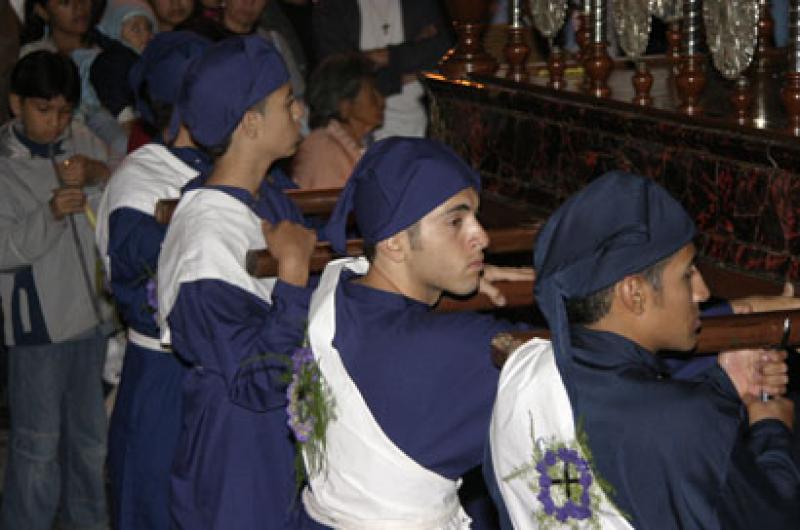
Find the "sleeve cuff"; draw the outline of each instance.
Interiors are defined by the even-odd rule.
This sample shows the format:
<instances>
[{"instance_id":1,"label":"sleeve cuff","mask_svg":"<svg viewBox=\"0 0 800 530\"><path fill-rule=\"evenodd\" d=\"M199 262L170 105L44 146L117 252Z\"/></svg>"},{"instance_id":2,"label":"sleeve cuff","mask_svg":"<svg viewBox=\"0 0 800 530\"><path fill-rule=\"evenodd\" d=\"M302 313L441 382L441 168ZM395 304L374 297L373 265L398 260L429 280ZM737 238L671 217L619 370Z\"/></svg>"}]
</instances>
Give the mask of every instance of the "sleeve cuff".
<instances>
[{"instance_id":1,"label":"sleeve cuff","mask_svg":"<svg viewBox=\"0 0 800 530\"><path fill-rule=\"evenodd\" d=\"M300 287L287 283L280 279L277 279L271 295L288 303L301 305L307 308L309 303L312 290L310 287Z\"/></svg>"}]
</instances>

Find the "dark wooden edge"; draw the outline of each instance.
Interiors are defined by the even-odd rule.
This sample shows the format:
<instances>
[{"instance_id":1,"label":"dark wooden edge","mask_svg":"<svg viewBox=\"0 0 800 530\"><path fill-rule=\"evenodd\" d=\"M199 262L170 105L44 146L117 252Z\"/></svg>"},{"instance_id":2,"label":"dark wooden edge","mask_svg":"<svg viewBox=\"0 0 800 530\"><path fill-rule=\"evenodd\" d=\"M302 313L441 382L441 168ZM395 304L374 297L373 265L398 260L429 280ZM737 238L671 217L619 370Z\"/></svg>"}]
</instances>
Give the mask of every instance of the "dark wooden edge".
<instances>
[{"instance_id":1,"label":"dark wooden edge","mask_svg":"<svg viewBox=\"0 0 800 530\"><path fill-rule=\"evenodd\" d=\"M487 230L490 240L487 252L494 253L525 252L532 250L533 240L538 231L537 225L529 227L517 227ZM256 277L268 277L277 275L277 263L266 249L248 251L246 260L247 272ZM337 256L328 242L320 242L316 246L311 258L310 269L311 273L317 273L322 271L327 263ZM354 256L363 255L363 239L354 239L347 242L347 255Z\"/></svg>"},{"instance_id":2,"label":"dark wooden edge","mask_svg":"<svg viewBox=\"0 0 800 530\"><path fill-rule=\"evenodd\" d=\"M701 318L702 325L694 353L701 355L734 349L767 347L796 346L800 345L800 310L793 310L711 317ZM510 355L521 345L534 338L550 339L550 330L502 333L495 337L492 346L492 360L498 366L502 366ZM789 333L785 335L787 321Z\"/></svg>"},{"instance_id":3,"label":"dark wooden edge","mask_svg":"<svg viewBox=\"0 0 800 530\"><path fill-rule=\"evenodd\" d=\"M532 306L534 301L533 293L534 281L502 281L494 284L503 294L506 299L506 305L503 307L523 307ZM480 293L467 298L456 298L448 296L444 296L437 305L436 310L445 312L464 311L470 310L473 311L494 309L496 307L487 296Z\"/></svg>"},{"instance_id":4,"label":"dark wooden edge","mask_svg":"<svg viewBox=\"0 0 800 530\"><path fill-rule=\"evenodd\" d=\"M481 209L479 216L484 226L491 228L516 225L525 226L539 226L543 217L540 212L534 212L532 207L485 192L481 197ZM286 194L297 206L304 215L329 216L335 207L341 190L337 188L315 190L303 190L297 189L283 190ZM180 199L161 199L156 204L154 216L159 223L165 225L169 223Z\"/></svg>"},{"instance_id":5,"label":"dark wooden edge","mask_svg":"<svg viewBox=\"0 0 800 530\"><path fill-rule=\"evenodd\" d=\"M178 203L178 199L161 199L156 204L154 215L157 222L162 225L168 225L176 208Z\"/></svg>"},{"instance_id":6,"label":"dark wooden edge","mask_svg":"<svg viewBox=\"0 0 800 530\"><path fill-rule=\"evenodd\" d=\"M309 190L285 190L286 195L292 200L305 215L320 215L327 216L332 212L338 199L341 190L338 188L329 188L331 189ZM169 223L178 203L178 199L162 199L157 202L154 216L159 223L165 225Z\"/></svg>"},{"instance_id":7,"label":"dark wooden edge","mask_svg":"<svg viewBox=\"0 0 800 530\"><path fill-rule=\"evenodd\" d=\"M785 283L773 277L753 273L748 273L737 271L714 262L706 258L698 258L696 263L710 291L714 296L727 299L736 299L756 294L769 296L781 294ZM800 286L794 283L795 293L800 294Z\"/></svg>"},{"instance_id":8,"label":"dark wooden edge","mask_svg":"<svg viewBox=\"0 0 800 530\"><path fill-rule=\"evenodd\" d=\"M284 191L289 198L295 203L304 215L319 215L328 216L333 210L338 200L341 190L340 188L328 188L330 189L308 190L292 189Z\"/></svg>"}]
</instances>

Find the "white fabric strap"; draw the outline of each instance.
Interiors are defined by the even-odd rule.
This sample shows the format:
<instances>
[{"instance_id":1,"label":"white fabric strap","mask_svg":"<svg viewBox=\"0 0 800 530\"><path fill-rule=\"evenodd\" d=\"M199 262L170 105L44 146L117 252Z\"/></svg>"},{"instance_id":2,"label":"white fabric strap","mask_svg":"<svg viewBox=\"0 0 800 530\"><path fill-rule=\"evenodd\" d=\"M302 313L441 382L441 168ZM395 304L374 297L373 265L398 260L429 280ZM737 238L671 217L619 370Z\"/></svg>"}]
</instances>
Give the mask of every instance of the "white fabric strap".
<instances>
[{"instance_id":1,"label":"white fabric strap","mask_svg":"<svg viewBox=\"0 0 800 530\"><path fill-rule=\"evenodd\" d=\"M514 528L518 530L532 530L540 528L541 517L544 507L530 487L530 482L539 480L528 476L506 479L522 466L532 461L534 443L541 447L555 446L559 444L576 445L576 431L571 404L556 364L551 342L539 339L533 339L520 347L510 356L501 373L490 429L491 455L495 478ZM594 516L604 530L633 530L633 528L598 487L599 506L593 507ZM553 528L574 528L566 524L558 525L554 519L548 519ZM577 526L584 529L590 526Z\"/></svg>"},{"instance_id":2,"label":"white fabric strap","mask_svg":"<svg viewBox=\"0 0 800 530\"><path fill-rule=\"evenodd\" d=\"M465 530L470 528L470 519L460 506L457 493L460 482L448 479L422 466L398 448L380 427L357 387L350 377L333 342L336 324L335 313L335 296L342 271L346 268L360 274L367 272L368 264L364 258L344 258L328 264L312 297L310 310L309 341L321 372L335 397L337 417L329 423L326 435L327 466L323 472L310 478L311 487L304 492L303 501L309 516L330 527L363 530L404 529L415 530Z\"/></svg>"},{"instance_id":3,"label":"white fabric strap","mask_svg":"<svg viewBox=\"0 0 800 530\"><path fill-rule=\"evenodd\" d=\"M127 333L127 337L129 342L143 348L155 351L159 351L170 354L173 353L171 349L161 344L160 340L143 334L138 332L132 328L128 328Z\"/></svg>"},{"instance_id":4,"label":"white fabric strap","mask_svg":"<svg viewBox=\"0 0 800 530\"><path fill-rule=\"evenodd\" d=\"M460 505L451 506L452 509L438 517L422 521L396 520L356 520L350 519L346 521L339 519L333 519L327 516L324 509L320 507L314 495L306 488L303 492L302 498L304 506L309 516L320 523L333 528L351 530L430 530L434 529L451 530L469 529L471 520L463 511Z\"/></svg>"}]
</instances>

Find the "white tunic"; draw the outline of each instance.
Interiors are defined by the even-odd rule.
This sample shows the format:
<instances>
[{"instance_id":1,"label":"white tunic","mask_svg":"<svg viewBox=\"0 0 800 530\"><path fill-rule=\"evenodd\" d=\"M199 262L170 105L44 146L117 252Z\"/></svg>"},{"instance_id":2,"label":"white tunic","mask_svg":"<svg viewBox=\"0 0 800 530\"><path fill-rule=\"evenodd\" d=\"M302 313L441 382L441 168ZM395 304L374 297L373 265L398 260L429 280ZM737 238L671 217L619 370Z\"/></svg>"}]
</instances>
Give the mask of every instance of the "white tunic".
<instances>
[{"instance_id":1,"label":"white tunic","mask_svg":"<svg viewBox=\"0 0 800 530\"><path fill-rule=\"evenodd\" d=\"M111 177L102 196L97 212L96 242L105 267L107 278L111 279L111 269L108 255L109 237L109 220L111 213L118 209L127 208L136 210L150 216L154 215L156 205L160 199L176 199L180 197L182 187L200 173L190 167L172 154L167 147L159 144L151 143L141 147L126 157Z\"/></svg>"},{"instance_id":2,"label":"white tunic","mask_svg":"<svg viewBox=\"0 0 800 530\"><path fill-rule=\"evenodd\" d=\"M247 205L223 191L205 188L200 188L186 193L179 203L173 216L164 241L158 264L158 319L162 343L170 345L170 334L166 320L177 298L181 284L201 280L220 280L236 286L268 303L272 301L271 295L277 278L256 278L248 274L246 267L246 255L248 250L266 248L260 219Z\"/></svg>"},{"instance_id":3,"label":"white tunic","mask_svg":"<svg viewBox=\"0 0 800 530\"><path fill-rule=\"evenodd\" d=\"M542 515L544 508L529 484L538 481L537 477L506 478L523 465L531 462L534 440L541 448L549 444L563 442L569 447L576 446L576 433L571 405L556 365L551 342L539 339L533 339L520 347L509 357L501 373L490 429L491 455L496 481L515 529L539 529L540 524L536 514ZM594 480L593 487L600 501L596 514L602 529L627 530L633 528L607 498ZM576 528L548 517L548 528ZM579 528L590 528L587 520L577 521L570 519Z\"/></svg>"},{"instance_id":4,"label":"white tunic","mask_svg":"<svg viewBox=\"0 0 800 530\"><path fill-rule=\"evenodd\" d=\"M346 258L329 263L311 300L309 338L314 355L334 396L336 419L329 424L326 436L326 465L324 471L310 479L310 486L303 491L303 502L308 514L320 523L336 528L364 530L461 530L470 528L470 520L461 507L457 495L460 482L448 479L421 466L398 448L379 426L355 384L349 376L333 343L335 332L335 295L341 272L345 268L364 274L369 266L364 258Z\"/></svg>"}]
</instances>

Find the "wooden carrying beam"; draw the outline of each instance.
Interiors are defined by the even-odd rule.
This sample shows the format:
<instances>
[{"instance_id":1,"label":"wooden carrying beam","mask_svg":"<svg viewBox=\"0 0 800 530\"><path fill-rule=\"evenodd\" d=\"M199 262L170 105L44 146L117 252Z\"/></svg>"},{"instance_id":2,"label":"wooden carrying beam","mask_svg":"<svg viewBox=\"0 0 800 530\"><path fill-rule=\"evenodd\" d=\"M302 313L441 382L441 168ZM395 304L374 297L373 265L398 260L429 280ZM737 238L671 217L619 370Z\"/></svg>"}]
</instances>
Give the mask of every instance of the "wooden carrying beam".
<instances>
[{"instance_id":1,"label":"wooden carrying beam","mask_svg":"<svg viewBox=\"0 0 800 530\"><path fill-rule=\"evenodd\" d=\"M329 188L331 189L308 190L283 190L286 194L298 207L304 215L313 215L328 216L333 210L337 201L341 190L338 188ZM165 225L169 223L178 203L178 199L162 199L157 202L154 215L158 223Z\"/></svg>"},{"instance_id":2,"label":"wooden carrying beam","mask_svg":"<svg viewBox=\"0 0 800 530\"><path fill-rule=\"evenodd\" d=\"M515 227L488 229L487 233L490 239L490 243L487 252L496 253L531 252L534 238L539 229L537 225ZM247 272L256 277L269 277L277 275L277 262L266 249L248 251L246 260ZM329 261L335 258L336 254L327 242L320 242L316 246L311 258L310 269L312 273L321 272ZM347 256L358 256L363 255L363 239L353 239L347 241Z\"/></svg>"},{"instance_id":3,"label":"wooden carrying beam","mask_svg":"<svg viewBox=\"0 0 800 530\"><path fill-rule=\"evenodd\" d=\"M787 347L800 345L800 310L793 310L710 317L701 318L702 326L694 352L698 354L708 354L733 349L771 347ZM502 366L513 351L522 344L536 337L546 339L550 338L549 330L501 333L493 340L492 357L496 366Z\"/></svg>"}]
</instances>

